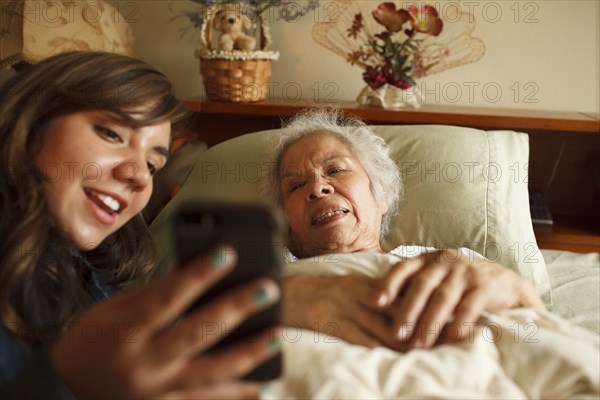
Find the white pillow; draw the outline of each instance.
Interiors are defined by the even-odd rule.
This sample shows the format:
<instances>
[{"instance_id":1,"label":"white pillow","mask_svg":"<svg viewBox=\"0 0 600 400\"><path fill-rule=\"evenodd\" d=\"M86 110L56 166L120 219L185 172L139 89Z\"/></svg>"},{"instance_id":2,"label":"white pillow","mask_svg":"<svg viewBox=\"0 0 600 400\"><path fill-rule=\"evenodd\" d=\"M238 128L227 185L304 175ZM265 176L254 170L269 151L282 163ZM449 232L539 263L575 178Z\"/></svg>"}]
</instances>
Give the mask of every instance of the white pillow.
<instances>
[{"instance_id":1,"label":"white pillow","mask_svg":"<svg viewBox=\"0 0 600 400\"><path fill-rule=\"evenodd\" d=\"M372 129L384 138L390 146L391 155L403 172L405 191L398 215L394 218L383 248L389 250L401 244L414 244L439 248L468 247L489 258L513 269L532 281L546 303L551 303L550 285L544 261L535 240L529 209L526 168L528 160L528 138L527 134L508 131L486 131L461 127L433 125L376 126ZM258 185L261 175L269 171L265 156L282 130L274 130L245 135L222 143L200 154L188 178L177 195L156 218L151 227L159 248L158 269L159 273L174 261L171 247L169 217L177 205L190 199L255 202L260 201Z\"/></svg>"}]
</instances>

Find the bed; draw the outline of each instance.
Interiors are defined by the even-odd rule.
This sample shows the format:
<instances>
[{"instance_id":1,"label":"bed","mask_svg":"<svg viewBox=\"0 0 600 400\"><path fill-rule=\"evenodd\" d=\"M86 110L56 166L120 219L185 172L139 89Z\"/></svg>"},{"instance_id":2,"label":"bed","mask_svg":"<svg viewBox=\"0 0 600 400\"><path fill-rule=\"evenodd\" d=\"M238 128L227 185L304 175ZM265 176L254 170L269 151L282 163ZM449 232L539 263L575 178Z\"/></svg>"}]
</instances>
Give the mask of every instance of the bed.
<instances>
[{"instance_id":1,"label":"bed","mask_svg":"<svg viewBox=\"0 0 600 400\"><path fill-rule=\"evenodd\" d=\"M286 327L284 344L285 378L264 394L266 398L597 398L600 394L600 253L581 254L538 249L530 217L526 178L513 176L512 171L528 163L528 135L511 131L488 131L452 126L422 125L417 126L378 126L373 129L386 140L403 174L405 193L397 216L384 243L384 249L391 249L401 244L446 248L467 247L518 272L532 282L551 313L541 314L522 309L484 315L472 339L462 344L439 346L432 350L417 350L403 354L384 348L369 349L292 327ZM174 260L171 242L169 218L179 203L192 199L244 202L262 201L258 194L258 181L268 168L264 155L282 130L272 130L242 136L217 145L198 155L189 171L181 179L181 189L154 220L151 230L160 248L156 276L167 274ZM394 260L391 255L337 255L335 265L306 260L284 266L284 274L382 274Z\"/></svg>"}]
</instances>

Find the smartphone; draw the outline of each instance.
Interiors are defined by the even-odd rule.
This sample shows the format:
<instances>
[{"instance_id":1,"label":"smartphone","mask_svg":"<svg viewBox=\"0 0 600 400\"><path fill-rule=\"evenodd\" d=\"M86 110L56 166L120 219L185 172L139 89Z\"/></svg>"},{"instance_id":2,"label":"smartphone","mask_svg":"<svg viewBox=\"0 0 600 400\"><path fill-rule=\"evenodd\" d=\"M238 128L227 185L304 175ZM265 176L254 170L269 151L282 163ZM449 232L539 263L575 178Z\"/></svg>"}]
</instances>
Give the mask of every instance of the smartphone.
<instances>
[{"instance_id":1,"label":"smartphone","mask_svg":"<svg viewBox=\"0 0 600 400\"><path fill-rule=\"evenodd\" d=\"M198 298L188 311L208 303L213 299L238 286L259 277L267 277L273 280L282 288L281 269L283 257L284 241L282 219L265 206L259 205L204 202L197 201L185 203L177 209L173 221L174 243L178 260L178 266L183 267L189 261L204 254L209 258L220 245L227 244L235 248L238 255L237 265L229 274ZM255 334L280 324L281 320L281 301L252 316L235 328L206 353L217 351L235 343L247 341ZM266 381L278 378L282 371L282 356L278 354L246 375L243 379L254 381Z\"/></svg>"}]
</instances>

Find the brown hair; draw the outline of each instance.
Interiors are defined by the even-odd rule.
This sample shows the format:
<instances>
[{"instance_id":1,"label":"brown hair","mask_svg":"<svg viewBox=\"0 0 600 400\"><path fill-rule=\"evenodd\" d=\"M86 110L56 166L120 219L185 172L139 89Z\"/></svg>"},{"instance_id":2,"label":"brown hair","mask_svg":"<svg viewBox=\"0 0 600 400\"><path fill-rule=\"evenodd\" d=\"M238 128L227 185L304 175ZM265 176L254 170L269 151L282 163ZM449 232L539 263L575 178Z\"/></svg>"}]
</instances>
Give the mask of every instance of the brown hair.
<instances>
[{"instance_id":1,"label":"brown hair","mask_svg":"<svg viewBox=\"0 0 600 400\"><path fill-rule=\"evenodd\" d=\"M135 217L103 242L103 246L76 257L76 248L64 242L50 224L41 177L35 164L34 147L50 121L57 116L88 110L102 110L110 112L131 126L147 126L167 121L176 122L184 117L185 109L173 94L173 88L165 75L143 62L126 56L100 52L72 52L54 56L13 76L0 90L0 177L0 316L6 328L35 344L57 331L93 301L86 287L90 280L90 268L82 264L83 257L109 277L108 283L115 287L123 286L148 271L154 261L155 251L151 236L141 215Z\"/></svg>"}]
</instances>

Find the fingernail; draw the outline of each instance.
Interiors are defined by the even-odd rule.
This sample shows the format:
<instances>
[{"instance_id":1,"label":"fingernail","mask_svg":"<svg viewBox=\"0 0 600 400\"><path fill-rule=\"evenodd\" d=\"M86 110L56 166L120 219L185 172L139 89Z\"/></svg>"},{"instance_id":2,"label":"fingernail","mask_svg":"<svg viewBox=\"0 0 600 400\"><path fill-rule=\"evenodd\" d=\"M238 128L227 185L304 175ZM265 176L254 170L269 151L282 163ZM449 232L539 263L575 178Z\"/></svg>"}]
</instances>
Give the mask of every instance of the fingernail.
<instances>
[{"instance_id":1,"label":"fingernail","mask_svg":"<svg viewBox=\"0 0 600 400\"><path fill-rule=\"evenodd\" d=\"M268 345L268 349L269 353L274 354L278 353L281 351L282 347L282 343L280 339L275 337L270 339Z\"/></svg>"},{"instance_id":2,"label":"fingernail","mask_svg":"<svg viewBox=\"0 0 600 400\"><path fill-rule=\"evenodd\" d=\"M268 395L271 390L271 384L264 384L260 389L259 398L263 399L264 398Z\"/></svg>"},{"instance_id":3,"label":"fingernail","mask_svg":"<svg viewBox=\"0 0 600 400\"><path fill-rule=\"evenodd\" d=\"M225 267L231 264L235 258L235 250L228 246L218 246L214 251L212 257L212 265L217 269Z\"/></svg>"},{"instance_id":4,"label":"fingernail","mask_svg":"<svg viewBox=\"0 0 600 400\"><path fill-rule=\"evenodd\" d=\"M377 305L380 307L384 307L387 305L388 301L388 296L386 292L382 292L379 296L378 300L377 301Z\"/></svg>"},{"instance_id":5,"label":"fingernail","mask_svg":"<svg viewBox=\"0 0 600 400\"><path fill-rule=\"evenodd\" d=\"M264 288L262 287L255 290L252 296L252 300L255 304L260 306L269 303L270 299L270 297L268 291Z\"/></svg>"},{"instance_id":6,"label":"fingernail","mask_svg":"<svg viewBox=\"0 0 600 400\"><path fill-rule=\"evenodd\" d=\"M397 332L397 338L401 341L405 341L409 340L411 336L411 332L409 331L407 323L402 325L401 324Z\"/></svg>"}]
</instances>

